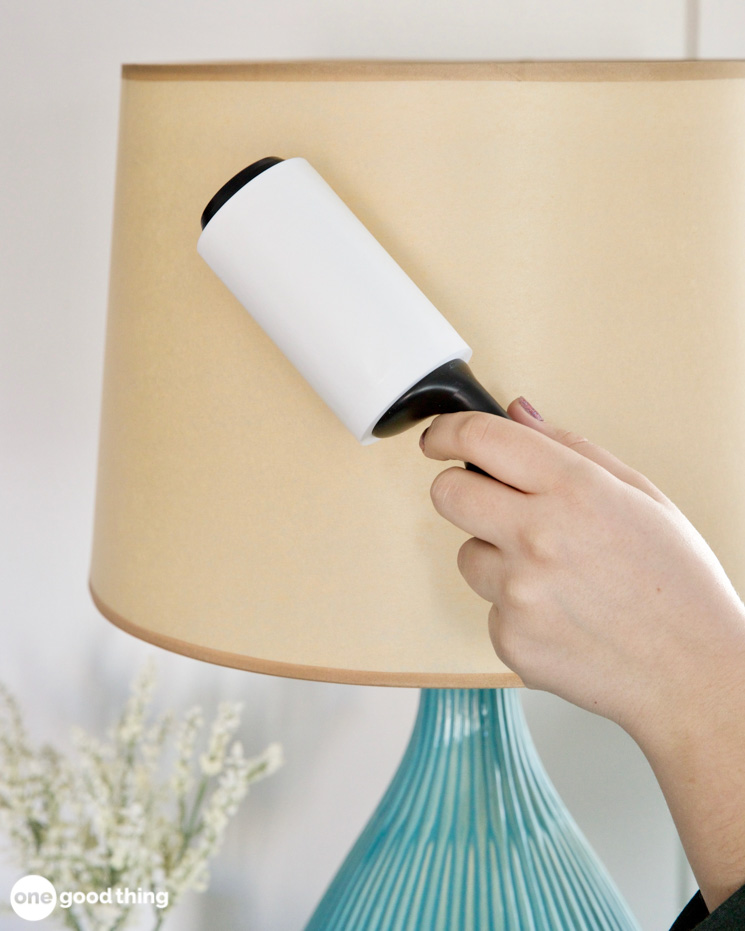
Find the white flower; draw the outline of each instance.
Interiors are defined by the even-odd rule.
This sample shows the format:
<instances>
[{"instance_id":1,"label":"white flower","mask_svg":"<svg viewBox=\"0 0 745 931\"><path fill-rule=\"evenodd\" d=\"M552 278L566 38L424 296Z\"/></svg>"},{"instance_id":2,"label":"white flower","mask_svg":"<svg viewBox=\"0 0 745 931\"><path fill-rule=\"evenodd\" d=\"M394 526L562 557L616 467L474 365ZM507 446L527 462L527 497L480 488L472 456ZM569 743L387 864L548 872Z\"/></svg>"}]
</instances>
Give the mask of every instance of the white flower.
<instances>
[{"instance_id":1,"label":"white flower","mask_svg":"<svg viewBox=\"0 0 745 931\"><path fill-rule=\"evenodd\" d=\"M192 762L197 735L204 723L201 709L195 706L186 713L176 738L176 759L174 763L170 784L171 791L177 799L183 798L193 787Z\"/></svg>"},{"instance_id":2,"label":"white flower","mask_svg":"<svg viewBox=\"0 0 745 931\"><path fill-rule=\"evenodd\" d=\"M143 734L145 716L152 699L155 681L155 665L151 659L145 665L134 681L131 691L122 716L115 731L115 738L118 743L125 746L134 744Z\"/></svg>"},{"instance_id":3,"label":"white flower","mask_svg":"<svg viewBox=\"0 0 745 931\"><path fill-rule=\"evenodd\" d=\"M195 763L196 744L205 720L198 706L187 712L176 730L171 772L165 776L167 739L172 734L172 719L167 715L151 722L150 709L155 678L152 662L138 675L119 721L103 741L75 728L72 734L74 757L68 760L46 746L36 751L29 746L17 704L0 684L0 829L6 834L20 870L42 874L60 889L91 891L115 887L168 890L170 910L187 890L205 891L210 880L208 864L221 845L227 826L251 783L271 774L282 762L281 748L274 743L258 756L247 760L240 742L232 739L240 723L241 704L221 702L205 748ZM76 904L59 915L69 926L90 931L124 931L137 909L131 904Z\"/></svg>"},{"instance_id":4,"label":"white flower","mask_svg":"<svg viewBox=\"0 0 745 931\"><path fill-rule=\"evenodd\" d=\"M232 702L221 702L218 708L218 714L211 728L208 751L199 758L200 768L205 775L212 776L219 774L223 767L225 754L229 743L240 722L240 716L242 709L242 703Z\"/></svg>"}]
</instances>

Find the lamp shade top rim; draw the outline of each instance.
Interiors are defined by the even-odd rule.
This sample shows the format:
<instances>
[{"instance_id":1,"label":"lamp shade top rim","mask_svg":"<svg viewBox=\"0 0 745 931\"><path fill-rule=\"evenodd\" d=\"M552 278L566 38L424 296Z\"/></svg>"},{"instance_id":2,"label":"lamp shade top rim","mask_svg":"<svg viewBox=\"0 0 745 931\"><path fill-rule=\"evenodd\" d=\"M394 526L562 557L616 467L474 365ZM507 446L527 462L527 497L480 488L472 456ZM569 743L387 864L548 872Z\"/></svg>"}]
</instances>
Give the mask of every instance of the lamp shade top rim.
<instances>
[{"instance_id":1,"label":"lamp shade top rim","mask_svg":"<svg viewBox=\"0 0 745 931\"><path fill-rule=\"evenodd\" d=\"M270 80L328 81L349 80L423 80L552 81L556 82L709 80L745 78L745 60L513 60L476 60L299 59L295 60L274 60L165 63L124 63L121 76L126 80L224 80L235 81Z\"/></svg>"}]
</instances>

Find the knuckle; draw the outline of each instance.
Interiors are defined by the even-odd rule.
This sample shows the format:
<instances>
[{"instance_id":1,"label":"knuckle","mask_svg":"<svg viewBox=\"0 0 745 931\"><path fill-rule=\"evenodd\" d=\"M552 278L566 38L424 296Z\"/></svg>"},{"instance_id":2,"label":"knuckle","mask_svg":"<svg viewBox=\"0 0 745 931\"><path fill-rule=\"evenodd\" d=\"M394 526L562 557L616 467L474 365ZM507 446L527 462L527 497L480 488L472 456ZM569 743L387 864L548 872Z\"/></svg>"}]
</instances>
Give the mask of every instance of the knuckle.
<instances>
[{"instance_id":1,"label":"knuckle","mask_svg":"<svg viewBox=\"0 0 745 931\"><path fill-rule=\"evenodd\" d=\"M553 491L563 493L572 501L579 502L596 475L598 466L586 455L577 455L576 457L572 457L557 471L552 489Z\"/></svg>"},{"instance_id":2,"label":"knuckle","mask_svg":"<svg viewBox=\"0 0 745 931\"><path fill-rule=\"evenodd\" d=\"M438 474L433 481L430 490L430 496L433 503L438 512L442 512L446 507L452 501L456 491L458 473L462 471L459 467L452 467Z\"/></svg>"},{"instance_id":3,"label":"knuckle","mask_svg":"<svg viewBox=\"0 0 745 931\"><path fill-rule=\"evenodd\" d=\"M514 610L519 611L525 611L530 609L535 605L536 599L536 593L534 584L523 576L513 575L504 580L502 596L505 605Z\"/></svg>"},{"instance_id":4,"label":"knuckle","mask_svg":"<svg viewBox=\"0 0 745 931\"><path fill-rule=\"evenodd\" d=\"M526 554L531 561L543 566L556 562L561 552L561 547L558 536L553 527L546 526L532 527L524 533L523 546Z\"/></svg>"},{"instance_id":5,"label":"knuckle","mask_svg":"<svg viewBox=\"0 0 745 931\"><path fill-rule=\"evenodd\" d=\"M581 435L572 431L566 430L561 430L558 435L558 439L561 444L570 448L574 449L579 452L583 452L588 449L591 445L588 439Z\"/></svg>"},{"instance_id":6,"label":"knuckle","mask_svg":"<svg viewBox=\"0 0 745 931\"><path fill-rule=\"evenodd\" d=\"M499 659L511 669L519 674L519 670L521 650L517 633L513 628L500 614L496 606L492 606L489 615L489 635L494 650Z\"/></svg>"},{"instance_id":7,"label":"knuckle","mask_svg":"<svg viewBox=\"0 0 745 931\"><path fill-rule=\"evenodd\" d=\"M468 585L481 597L488 601L492 601L498 587L495 581L494 566L490 547L482 541L472 538L461 546L458 553L457 562L460 573Z\"/></svg>"},{"instance_id":8,"label":"knuckle","mask_svg":"<svg viewBox=\"0 0 745 931\"><path fill-rule=\"evenodd\" d=\"M488 617L488 632L493 648L501 660L502 654L500 649L501 645L503 628L502 620L498 609L496 605L492 605Z\"/></svg>"},{"instance_id":9,"label":"knuckle","mask_svg":"<svg viewBox=\"0 0 745 931\"><path fill-rule=\"evenodd\" d=\"M472 538L468 540L459 548L457 556L457 566L460 573L466 578L472 567L472 560L475 540Z\"/></svg>"},{"instance_id":10,"label":"knuckle","mask_svg":"<svg viewBox=\"0 0 745 931\"><path fill-rule=\"evenodd\" d=\"M491 431L491 417L485 413L479 412L469 412L469 414L462 419L457 429L457 439L461 448L470 449L480 446L489 438Z\"/></svg>"}]
</instances>

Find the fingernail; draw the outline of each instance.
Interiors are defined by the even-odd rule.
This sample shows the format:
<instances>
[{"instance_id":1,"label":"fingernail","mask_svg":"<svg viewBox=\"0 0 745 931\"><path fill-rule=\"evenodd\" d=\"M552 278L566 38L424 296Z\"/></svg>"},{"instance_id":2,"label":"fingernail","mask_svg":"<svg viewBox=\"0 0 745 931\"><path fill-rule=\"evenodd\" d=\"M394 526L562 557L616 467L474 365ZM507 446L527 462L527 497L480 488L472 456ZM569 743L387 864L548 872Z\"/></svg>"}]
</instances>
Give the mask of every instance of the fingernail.
<instances>
[{"instance_id":1,"label":"fingernail","mask_svg":"<svg viewBox=\"0 0 745 931\"><path fill-rule=\"evenodd\" d=\"M543 421L543 418L538 412L524 397L520 396L518 400L522 408L529 414L534 418L540 421Z\"/></svg>"},{"instance_id":2,"label":"fingernail","mask_svg":"<svg viewBox=\"0 0 745 931\"><path fill-rule=\"evenodd\" d=\"M420 447L424 452L425 438L427 433L429 429L429 427L427 427L423 432L420 437L419 442Z\"/></svg>"}]
</instances>

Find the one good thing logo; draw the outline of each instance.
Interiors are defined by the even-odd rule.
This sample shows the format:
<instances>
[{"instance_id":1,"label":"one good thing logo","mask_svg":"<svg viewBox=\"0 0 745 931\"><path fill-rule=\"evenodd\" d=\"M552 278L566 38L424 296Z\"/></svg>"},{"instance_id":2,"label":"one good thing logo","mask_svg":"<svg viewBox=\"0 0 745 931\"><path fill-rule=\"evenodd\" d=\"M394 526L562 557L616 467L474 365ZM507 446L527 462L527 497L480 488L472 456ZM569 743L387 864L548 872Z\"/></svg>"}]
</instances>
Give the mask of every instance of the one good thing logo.
<instances>
[{"instance_id":1,"label":"one good thing logo","mask_svg":"<svg viewBox=\"0 0 745 931\"><path fill-rule=\"evenodd\" d=\"M36 921L48 917L55 907L57 900L56 890L50 881L41 876L32 874L19 879L13 886L10 896L10 903L14 911L19 917L31 921Z\"/></svg>"},{"instance_id":2,"label":"one good thing logo","mask_svg":"<svg viewBox=\"0 0 745 931\"><path fill-rule=\"evenodd\" d=\"M58 895L52 883L44 877L32 874L19 879L14 885L10 894L10 904L16 914L23 919L31 921L40 920L49 916L57 904L66 909L74 905L86 903L90 905L101 904L137 905L148 904L160 908L166 908L168 904L168 892L138 889L132 890L125 888L111 888L101 891L61 891Z\"/></svg>"}]
</instances>

